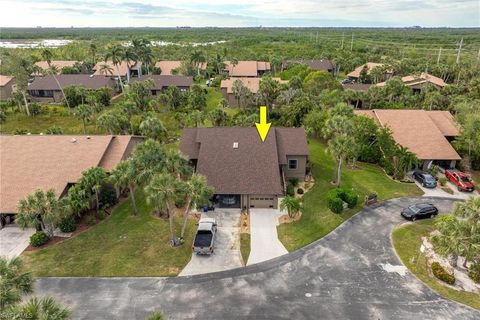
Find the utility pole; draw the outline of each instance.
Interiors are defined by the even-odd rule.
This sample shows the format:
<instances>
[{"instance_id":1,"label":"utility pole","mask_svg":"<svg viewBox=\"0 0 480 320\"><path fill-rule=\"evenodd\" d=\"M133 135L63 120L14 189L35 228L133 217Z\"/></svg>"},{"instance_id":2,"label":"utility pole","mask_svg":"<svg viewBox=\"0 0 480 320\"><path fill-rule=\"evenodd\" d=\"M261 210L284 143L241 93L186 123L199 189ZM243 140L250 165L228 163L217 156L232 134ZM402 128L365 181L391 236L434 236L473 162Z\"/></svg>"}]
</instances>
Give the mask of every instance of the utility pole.
<instances>
[{"instance_id":1,"label":"utility pole","mask_svg":"<svg viewBox=\"0 0 480 320\"><path fill-rule=\"evenodd\" d=\"M480 48L477 55L477 66L480 61Z\"/></svg>"},{"instance_id":2,"label":"utility pole","mask_svg":"<svg viewBox=\"0 0 480 320\"><path fill-rule=\"evenodd\" d=\"M315 43L318 43L318 32L317 30L316 36Z\"/></svg>"},{"instance_id":3,"label":"utility pole","mask_svg":"<svg viewBox=\"0 0 480 320\"><path fill-rule=\"evenodd\" d=\"M350 49L352 52L353 48L354 34L352 33L351 43L351 47Z\"/></svg>"},{"instance_id":4,"label":"utility pole","mask_svg":"<svg viewBox=\"0 0 480 320\"><path fill-rule=\"evenodd\" d=\"M460 57L463 44L463 38L462 36L460 43L459 42L459 47L457 51L457 55L456 62L458 65L460 61Z\"/></svg>"},{"instance_id":5,"label":"utility pole","mask_svg":"<svg viewBox=\"0 0 480 320\"><path fill-rule=\"evenodd\" d=\"M345 32L342 33L341 50L342 49L343 51L344 45L344 40Z\"/></svg>"},{"instance_id":6,"label":"utility pole","mask_svg":"<svg viewBox=\"0 0 480 320\"><path fill-rule=\"evenodd\" d=\"M437 60L437 66L439 64L441 57L442 48L440 48L438 53Z\"/></svg>"}]
</instances>

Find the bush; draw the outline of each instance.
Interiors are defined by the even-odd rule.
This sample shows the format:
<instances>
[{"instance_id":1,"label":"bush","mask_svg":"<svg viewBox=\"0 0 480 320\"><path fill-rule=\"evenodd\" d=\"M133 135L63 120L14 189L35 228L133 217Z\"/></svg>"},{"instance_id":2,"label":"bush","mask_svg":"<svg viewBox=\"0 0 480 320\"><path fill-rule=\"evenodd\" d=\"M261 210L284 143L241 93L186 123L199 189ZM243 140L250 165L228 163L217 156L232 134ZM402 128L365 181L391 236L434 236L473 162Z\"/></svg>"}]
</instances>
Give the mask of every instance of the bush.
<instances>
[{"instance_id":1,"label":"bush","mask_svg":"<svg viewBox=\"0 0 480 320\"><path fill-rule=\"evenodd\" d=\"M60 222L59 226L58 226L61 231L65 233L69 233L74 231L76 230L76 226L75 221L72 217L67 217Z\"/></svg>"},{"instance_id":2,"label":"bush","mask_svg":"<svg viewBox=\"0 0 480 320\"><path fill-rule=\"evenodd\" d=\"M441 186L445 186L448 180L446 177L440 177L438 181Z\"/></svg>"},{"instance_id":3,"label":"bush","mask_svg":"<svg viewBox=\"0 0 480 320\"><path fill-rule=\"evenodd\" d=\"M28 133L29 132L25 129L22 129L16 128L13 133L15 135L24 135Z\"/></svg>"},{"instance_id":4,"label":"bush","mask_svg":"<svg viewBox=\"0 0 480 320\"><path fill-rule=\"evenodd\" d=\"M298 188L297 190L297 194L301 195L304 194L304 190L302 188Z\"/></svg>"},{"instance_id":5,"label":"bush","mask_svg":"<svg viewBox=\"0 0 480 320\"><path fill-rule=\"evenodd\" d=\"M453 285L455 282L455 277L452 275L446 272L446 270L437 262L433 262L431 266L432 271L435 277L444 282L448 284Z\"/></svg>"},{"instance_id":6,"label":"bush","mask_svg":"<svg viewBox=\"0 0 480 320\"><path fill-rule=\"evenodd\" d=\"M30 244L35 247L39 247L39 246L43 245L48 242L49 238L47 234L46 233L42 231L39 231L35 233L30 237Z\"/></svg>"},{"instance_id":7,"label":"bush","mask_svg":"<svg viewBox=\"0 0 480 320\"><path fill-rule=\"evenodd\" d=\"M89 225L94 225L96 222L96 220L94 216L89 215L89 216L86 217L86 223Z\"/></svg>"},{"instance_id":8,"label":"bush","mask_svg":"<svg viewBox=\"0 0 480 320\"><path fill-rule=\"evenodd\" d=\"M469 269L468 275L475 283L480 284L480 263L475 263L471 265Z\"/></svg>"},{"instance_id":9,"label":"bush","mask_svg":"<svg viewBox=\"0 0 480 320\"><path fill-rule=\"evenodd\" d=\"M47 134L54 135L58 135L62 134L62 129L60 127L56 126L52 126L52 127L47 128L45 133Z\"/></svg>"},{"instance_id":10,"label":"bush","mask_svg":"<svg viewBox=\"0 0 480 320\"><path fill-rule=\"evenodd\" d=\"M358 194L351 190L344 190L343 194L341 195L341 199L347 203L349 208L354 208L358 202Z\"/></svg>"},{"instance_id":11,"label":"bush","mask_svg":"<svg viewBox=\"0 0 480 320\"><path fill-rule=\"evenodd\" d=\"M116 191L114 187L110 185L104 185L101 189L99 195L99 207L105 207L107 208L112 206L116 204L117 202Z\"/></svg>"},{"instance_id":12,"label":"bush","mask_svg":"<svg viewBox=\"0 0 480 320\"><path fill-rule=\"evenodd\" d=\"M105 218L105 210L104 212L105 207L104 207L96 213L96 216L98 220L104 220Z\"/></svg>"},{"instance_id":13,"label":"bush","mask_svg":"<svg viewBox=\"0 0 480 320\"><path fill-rule=\"evenodd\" d=\"M42 110L41 106L37 103L30 103L28 106L30 114L33 116L35 116L41 114Z\"/></svg>"},{"instance_id":14,"label":"bush","mask_svg":"<svg viewBox=\"0 0 480 320\"><path fill-rule=\"evenodd\" d=\"M294 196L295 193L294 186L290 184L290 185L287 186L287 195L292 196Z\"/></svg>"},{"instance_id":15,"label":"bush","mask_svg":"<svg viewBox=\"0 0 480 320\"><path fill-rule=\"evenodd\" d=\"M339 214L343 211L343 202L340 198L336 193L329 193L329 195L327 197L327 205L330 210L334 213Z\"/></svg>"},{"instance_id":16,"label":"bush","mask_svg":"<svg viewBox=\"0 0 480 320\"><path fill-rule=\"evenodd\" d=\"M299 179L297 178L292 178L289 180L290 184L294 187L297 187L299 184Z\"/></svg>"},{"instance_id":17,"label":"bush","mask_svg":"<svg viewBox=\"0 0 480 320\"><path fill-rule=\"evenodd\" d=\"M355 207L358 202L358 195L354 191L341 188L337 188L329 191L327 198L327 205L331 211L337 214L343 212L343 202L347 203L349 208Z\"/></svg>"},{"instance_id":18,"label":"bush","mask_svg":"<svg viewBox=\"0 0 480 320\"><path fill-rule=\"evenodd\" d=\"M185 200L181 198L177 199L175 202L175 206L178 208L183 208L185 205Z\"/></svg>"}]
</instances>

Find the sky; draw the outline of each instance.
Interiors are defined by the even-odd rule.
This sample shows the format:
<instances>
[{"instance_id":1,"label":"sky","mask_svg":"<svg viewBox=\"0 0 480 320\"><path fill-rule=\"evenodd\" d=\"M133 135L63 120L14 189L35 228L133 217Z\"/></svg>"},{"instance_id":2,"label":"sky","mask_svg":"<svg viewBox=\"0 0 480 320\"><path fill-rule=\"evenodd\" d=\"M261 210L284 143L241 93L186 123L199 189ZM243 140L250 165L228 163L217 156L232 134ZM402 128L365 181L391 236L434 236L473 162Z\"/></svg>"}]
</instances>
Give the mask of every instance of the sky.
<instances>
[{"instance_id":1,"label":"sky","mask_svg":"<svg viewBox=\"0 0 480 320\"><path fill-rule=\"evenodd\" d=\"M207 26L230 27L248 27L261 26L280 27L284 26L297 27L399 27L419 25L426 27L480 27L480 0L172 0L168 1L158 0L142 1L136 0L0 0L0 27L135 27L172 27L181 26L202 27Z\"/></svg>"}]
</instances>

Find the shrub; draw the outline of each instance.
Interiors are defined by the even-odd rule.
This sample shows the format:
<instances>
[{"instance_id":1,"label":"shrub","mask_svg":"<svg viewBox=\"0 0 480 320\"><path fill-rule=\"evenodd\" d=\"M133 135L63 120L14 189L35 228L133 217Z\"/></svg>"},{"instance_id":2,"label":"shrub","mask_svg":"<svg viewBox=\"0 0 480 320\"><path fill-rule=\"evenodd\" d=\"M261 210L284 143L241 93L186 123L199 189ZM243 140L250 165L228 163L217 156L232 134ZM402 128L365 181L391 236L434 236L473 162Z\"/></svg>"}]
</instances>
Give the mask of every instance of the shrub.
<instances>
[{"instance_id":1,"label":"shrub","mask_svg":"<svg viewBox=\"0 0 480 320\"><path fill-rule=\"evenodd\" d=\"M89 225L94 225L96 222L96 220L94 216L89 215L89 216L86 217L86 223Z\"/></svg>"},{"instance_id":2,"label":"shrub","mask_svg":"<svg viewBox=\"0 0 480 320\"><path fill-rule=\"evenodd\" d=\"M468 276L476 283L480 284L480 263L475 263L471 265L469 269Z\"/></svg>"},{"instance_id":3,"label":"shrub","mask_svg":"<svg viewBox=\"0 0 480 320\"><path fill-rule=\"evenodd\" d=\"M29 132L25 129L22 129L16 128L13 133L15 135L24 135L28 133Z\"/></svg>"},{"instance_id":4,"label":"shrub","mask_svg":"<svg viewBox=\"0 0 480 320\"><path fill-rule=\"evenodd\" d=\"M99 195L99 207L105 207L107 208L112 206L116 204L117 202L116 192L114 187L110 185L104 185L101 189Z\"/></svg>"},{"instance_id":5,"label":"shrub","mask_svg":"<svg viewBox=\"0 0 480 320\"><path fill-rule=\"evenodd\" d=\"M304 194L304 190L302 188L298 188L297 191L297 193L301 195Z\"/></svg>"},{"instance_id":6,"label":"shrub","mask_svg":"<svg viewBox=\"0 0 480 320\"><path fill-rule=\"evenodd\" d=\"M438 262L433 262L431 266L432 271L435 277L442 281L451 285L455 284L455 277L447 272Z\"/></svg>"},{"instance_id":7,"label":"shrub","mask_svg":"<svg viewBox=\"0 0 480 320\"><path fill-rule=\"evenodd\" d=\"M438 181L441 186L445 186L448 180L446 177L440 177Z\"/></svg>"},{"instance_id":8,"label":"shrub","mask_svg":"<svg viewBox=\"0 0 480 320\"><path fill-rule=\"evenodd\" d=\"M429 173L434 177L436 177L440 170L439 166L437 165L433 165L426 171Z\"/></svg>"},{"instance_id":9,"label":"shrub","mask_svg":"<svg viewBox=\"0 0 480 320\"><path fill-rule=\"evenodd\" d=\"M181 198L177 199L175 202L175 206L178 208L183 208L185 205L185 200Z\"/></svg>"},{"instance_id":10,"label":"shrub","mask_svg":"<svg viewBox=\"0 0 480 320\"><path fill-rule=\"evenodd\" d=\"M105 219L105 210L104 212L105 207L103 207L103 209L98 211L96 214L96 217L99 219L97 220L101 220Z\"/></svg>"},{"instance_id":11,"label":"shrub","mask_svg":"<svg viewBox=\"0 0 480 320\"><path fill-rule=\"evenodd\" d=\"M72 217L67 217L61 221L58 227L62 232L67 233L72 232L76 230L76 226L75 221Z\"/></svg>"},{"instance_id":12,"label":"shrub","mask_svg":"<svg viewBox=\"0 0 480 320\"><path fill-rule=\"evenodd\" d=\"M339 214L343 211L343 201L337 196L333 194L329 194L327 200L327 205L330 210L334 213Z\"/></svg>"},{"instance_id":13,"label":"shrub","mask_svg":"<svg viewBox=\"0 0 480 320\"><path fill-rule=\"evenodd\" d=\"M341 195L341 199L347 203L349 208L354 208L358 202L358 194L351 190L344 190L343 194Z\"/></svg>"},{"instance_id":14,"label":"shrub","mask_svg":"<svg viewBox=\"0 0 480 320\"><path fill-rule=\"evenodd\" d=\"M297 187L299 184L299 179L297 178L292 178L289 180L290 184L294 187Z\"/></svg>"},{"instance_id":15,"label":"shrub","mask_svg":"<svg viewBox=\"0 0 480 320\"><path fill-rule=\"evenodd\" d=\"M41 106L39 104L35 103L30 103L28 106L30 114L33 116L35 116L41 114L42 110Z\"/></svg>"},{"instance_id":16,"label":"shrub","mask_svg":"<svg viewBox=\"0 0 480 320\"><path fill-rule=\"evenodd\" d=\"M287 186L287 195L292 196L294 196L295 192L294 190L294 186L290 184L290 185Z\"/></svg>"},{"instance_id":17,"label":"shrub","mask_svg":"<svg viewBox=\"0 0 480 320\"><path fill-rule=\"evenodd\" d=\"M30 244L35 247L38 247L48 242L49 238L47 234L46 233L42 231L39 231L35 233L30 237Z\"/></svg>"},{"instance_id":18,"label":"shrub","mask_svg":"<svg viewBox=\"0 0 480 320\"><path fill-rule=\"evenodd\" d=\"M45 133L47 134L54 135L58 135L62 134L62 129L60 127L56 126L52 126L52 127L47 128Z\"/></svg>"}]
</instances>

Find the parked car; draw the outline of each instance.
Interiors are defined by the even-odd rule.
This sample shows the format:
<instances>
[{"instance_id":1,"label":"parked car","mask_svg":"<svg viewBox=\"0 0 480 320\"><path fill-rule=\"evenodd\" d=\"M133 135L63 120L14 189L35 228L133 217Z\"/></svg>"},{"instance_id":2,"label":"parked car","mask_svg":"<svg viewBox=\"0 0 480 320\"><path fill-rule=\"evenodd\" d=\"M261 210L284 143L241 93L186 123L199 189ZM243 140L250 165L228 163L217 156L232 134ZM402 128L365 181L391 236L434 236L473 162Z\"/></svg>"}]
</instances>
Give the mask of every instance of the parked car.
<instances>
[{"instance_id":1,"label":"parked car","mask_svg":"<svg viewBox=\"0 0 480 320\"><path fill-rule=\"evenodd\" d=\"M438 213L438 209L432 204L424 203L418 203L420 204L415 204L408 207L404 209L401 213L402 217L406 218L405 219L414 221L418 219L427 218L431 218L435 217Z\"/></svg>"},{"instance_id":2,"label":"parked car","mask_svg":"<svg viewBox=\"0 0 480 320\"><path fill-rule=\"evenodd\" d=\"M200 254L211 255L214 251L214 243L216 235L217 227L216 220L212 218L201 218L199 222L197 231L192 249L194 253Z\"/></svg>"},{"instance_id":3,"label":"parked car","mask_svg":"<svg viewBox=\"0 0 480 320\"><path fill-rule=\"evenodd\" d=\"M415 170L413 173L413 178L419 182L423 187L430 188L436 188L437 186L437 182L435 178L432 175L421 170Z\"/></svg>"},{"instance_id":4,"label":"parked car","mask_svg":"<svg viewBox=\"0 0 480 320\"><path fill-rule=\"evenodd\" d=\"M351 79L347 79L349 78L343 80L342 79L341 84L351 84L355 82Z\"/></svg>"},{"instance_id":5,"label":"parked car","mask_svg":"<svg viewBox=\"0 0 480 320\"><path fill-rule=\"evenodd\" d=\"M449 170L445 170L445 175L452 183L456 185L459 191L473 192L475 188L473 183L471 179L464 173L458 170L454 169L447 169Z\"/></svg>"}]
</instances>

